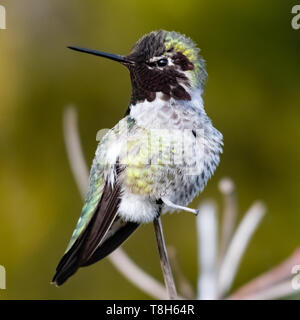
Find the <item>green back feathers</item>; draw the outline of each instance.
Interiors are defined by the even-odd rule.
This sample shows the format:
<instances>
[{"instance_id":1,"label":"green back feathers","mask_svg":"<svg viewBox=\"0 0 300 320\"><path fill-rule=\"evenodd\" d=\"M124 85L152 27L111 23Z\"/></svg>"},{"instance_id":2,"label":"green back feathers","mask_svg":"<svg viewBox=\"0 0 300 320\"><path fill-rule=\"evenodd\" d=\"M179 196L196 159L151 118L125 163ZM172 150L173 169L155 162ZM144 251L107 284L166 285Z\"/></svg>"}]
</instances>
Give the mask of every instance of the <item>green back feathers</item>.
<instances>
[{"instance_id":1,"label":"green back feathers","mask_svg":"<svg viewBox=\"0 0 300 320\"><path fill-rule=\"evenodd\" d=\"M113 143L118 140L120 136L126 136L133 127L135 122L132 118L128 117L123 119L112 129L104 136L98 146L95 159L94 159L89 178L89 185L88 190L83 208L82 207L81 215L78 221L67 248L66 253L70 249L79 237L83 232L91 220L99 202L101 198L105 184L105 177L104 172L110 168L110 164L105 159L107 152L107 148Z\"/></svg>"}]
</instances>

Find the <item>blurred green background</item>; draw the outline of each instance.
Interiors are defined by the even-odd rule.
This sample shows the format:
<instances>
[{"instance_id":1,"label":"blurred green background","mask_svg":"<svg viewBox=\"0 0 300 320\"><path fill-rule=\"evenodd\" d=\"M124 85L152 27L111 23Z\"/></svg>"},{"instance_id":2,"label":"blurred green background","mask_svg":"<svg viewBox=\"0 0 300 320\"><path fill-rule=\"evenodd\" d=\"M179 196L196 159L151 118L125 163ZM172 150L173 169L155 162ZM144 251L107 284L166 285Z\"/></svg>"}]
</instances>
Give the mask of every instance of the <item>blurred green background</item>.
<instances>
[{"instance_id":1,"label":"blurred green background","mask_svg":"<svg viewBox=\"0 0 300 320\"><path fill-rule=\"evenodd\" d=\"M193 204L205 198L216 198L221 206L217 183L224 176L230 176L236 183L241 214L257 199L264 200L268 208L267 214L249 247L240 267L234 286L236 288L283 260L300 244L299 224L300 152L299 146L300 130L300 78L299 74L300 30L296 31L291 28L291 8L297 2L284 0L210 1L206 0L168 1L149 1L47 0L1 1L7 10L7 30L0 30L0 187L1 200L0 221L0 264L5 266L7 271L7 290L0 290L0 299L141 299L148 298L121 276L107 260L81 270L61 288L49 285L56 266L64 251L80 212L82 202L69 167L62 135L62 113L65 106L71 103L76 105L79 115L80 132L87 161L91 163L97 143L95 137L99 129L112 127L123 115L130 97L130 82L127 70L116 63L90 56L77 54L66 49L66 45L79 45L124 54L128 53L135 41L144 34L156 29L175 30L188 35L197 42L207 63L209 77L204 96L206 109L214 124L224 134L225 146L220 166L204 192ZM163 217L167 243L177 248L179 261L186 275L196 288L197 268L195 218L191 215L183 213ZM144 225L123 246L131 257L148 272L162 280L152 225Z\"/></svg>"}]
</instances>

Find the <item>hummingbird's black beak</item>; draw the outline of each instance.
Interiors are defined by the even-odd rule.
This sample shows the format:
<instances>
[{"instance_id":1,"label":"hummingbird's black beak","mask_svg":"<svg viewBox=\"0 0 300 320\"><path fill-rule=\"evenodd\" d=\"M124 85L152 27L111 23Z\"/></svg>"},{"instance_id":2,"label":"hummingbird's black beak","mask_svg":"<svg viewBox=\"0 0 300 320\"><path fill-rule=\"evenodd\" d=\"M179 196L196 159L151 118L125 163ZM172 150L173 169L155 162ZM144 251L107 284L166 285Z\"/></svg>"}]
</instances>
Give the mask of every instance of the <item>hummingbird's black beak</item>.
<instances>
[{"instance_id":1,"label":"hummingbird's black beak","mask_svg":"<svg viewBox=\"0 0 300 320\"><path fill-rule=\"evenodd\" d=\"M68 46L69 49L77 51L94 55L102 57L119 62L126 65L130 64L134 64L134 61L129 60L122 56L114 54L104 52L96 50L83 48L79 47L72 46Z\"/></svg>"}]
</instances>

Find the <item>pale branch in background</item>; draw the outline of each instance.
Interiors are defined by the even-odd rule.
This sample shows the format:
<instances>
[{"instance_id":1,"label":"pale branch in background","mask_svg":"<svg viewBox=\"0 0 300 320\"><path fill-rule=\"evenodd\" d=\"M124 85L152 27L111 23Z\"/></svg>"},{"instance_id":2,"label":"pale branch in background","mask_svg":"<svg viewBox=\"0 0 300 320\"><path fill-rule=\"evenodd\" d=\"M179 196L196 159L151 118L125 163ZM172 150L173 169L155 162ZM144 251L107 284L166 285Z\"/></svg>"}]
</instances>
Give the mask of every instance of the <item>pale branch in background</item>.
<instances>
[{"instance_id":1,"label":"pale branch in background","mask_svg":"<svg viewBox=\"0 0 300 320\"><path fill-rule=\"evenodd\" d=\"M142 291L153 297L163 300L167 300L168 296L167 292L163 285L144 271L133 262L123 250L119 248L110 254L109 259L114 265L116 269L132 283Z\"/></svg>"},{"instance_id":2,"label":"pale branch in background","mask_svg":"<svg viewBox=\"0 0 300 320\"><path fill-rule=\"evenodd\" d=\"M207 299L217 299L217 230L217 226L216 207L214 202L210 202L206 201L199 207L197 219L198 248L198 263L199 267L198 288L198 296L197 298L202 300Z\"/></svg>"},{"instance_id":3,"label":"pale branch in background","mask_svg":"<svg viewBox=\"0 0 300 320\"><path fill-rule=\"evenodd\" d=\"M192 286L189 281L184 274L182 270L179 262L177 256L176 248L172 246L167 246L167 251L169 255L169 260L174 272L174 277L176 281L179 293L185 298L188 299L195 299L196 295Z\"/></svg>"},{"instance_id":4,"label":"pale branch in background","mask_svg":"<svg viewBox=\"0 0 300 320\"><path fill-rule=\"evenodd\" d=\"M274 295L273 299L278 298L295 293L295 289L293 289L290 277L292 276L291 272L294 266L300 265L300 248L297 248L291 256L277 266L259 276L253 280L246 284L240 288L227 298L232 299L253 299L253 297L260 297L262 300L265 294L269 296L272 294L272 288L276 287L276 288L280 290L274 290L273 295ZM285 286L277 287L277 284L283 283L288 279L289 286ZM282 288L286 289L285 294L278 295L278 294Z\"/></svg>"},{"instance_id":5,"label":"pale branch in background","mask_svg":"<svg viewBox=\"0 0 300 320\"><path fill-rule=\"evenodd\" d=\"M253 294L246 297L244 298L247 300L269 300L278 299L284 297L300 292L300 289L293 289L291 285L291 280L288 280L277 284L275 284L271 287Z\"/></svg>"},{"instance_id":6,"label":"pale branch in background","mask_svg":"<svg viewBox=\"0 0 300 320\"><path fill-rule=\"evenodd\" d=\"M84 158L80 141L78 126L77 121L77 113L72 105L65 109L63 116L63 128L65 144L68 158L71 169L82 198L84 199L87 191L88 185L88 179L89 175L87 166Z\"/></svg>"},{"instance_id":7,"label":"pale branch in background","mask_svg":"<svg viewBox=\"0 0 300 320\"><path fill-rule=\"evenodd\" d=\"M237 201L235 189L235 186L232 180L228 178L223 178L219 183L219 189L223 197L223 206L224 206L223 210L222 223L221 238L219 256L219 263L223 259L234 231L237 213Z\"/></svg>"},{"instance_id":8,"label":"pale branch in background","mask_svg":"<svg viewBox=\"0 0 300 320\"><path fill-rule=\"evenodd\" d=\"M208 269L209 254L205 253L206 245L210 246L211 239L216 239L218 234L217 225L217 221L212 223L213 219L202 219L198 216L197 225L198 239L200 251L204 246L204 254L199 251L199 263L203 267L199 270L198 279L199 287L215 288L215 279L211 276L204 276L217 269L218 281L216 292L216 298L233 299L277 299L292 295L300 292L298 285L293 287L292 281L297 281L296 274L291 274L294 267L300 265L300 248L295 250L294 254L279 265L261 275L244 285L232 294L226 297L226 293L230 288L234 279L241 259L254 232L257 228L265 213L265 205L261 202L255 202L246 213L236 231L234 229L234 221L237 214L237 201L233 183L227 178L220 181L219 188L224 198L225 210L222 222L227 224L227 228L223 226L220 246L225 249L223 255L219 253L219 260L217 265L211 264L211 270ZM216 208L212 203L207 205L203 204L199 207L205 216L217 217L217 212ZM206 299L211 289L203 293L205 294L198 293L198 298L202 299ZM214 250L218 251L218 244ZM206 279L203 285L203 278ZM225 237L223 231L227 234ZM211 225L215 225L214 229ZM228 240L228 244L224 245ZM293 275L296 278L292 279Z\"/></svg>"},{"instance_id":9,"label":"pale branch in background","mask_svg":"<svg viewBox=\"0 0 300 320\"><path fill-rule=\"evenodd\" d=\"M219 293L222 298L230 289L234 279L242 257L251 238L253 234L257 228L265 213L265 207L262 202L257 202L252 205L243 218L234 235L230 243L227 251L225 255L222 263L220 267L219 282Z\"/></svg>"}]
</instances>

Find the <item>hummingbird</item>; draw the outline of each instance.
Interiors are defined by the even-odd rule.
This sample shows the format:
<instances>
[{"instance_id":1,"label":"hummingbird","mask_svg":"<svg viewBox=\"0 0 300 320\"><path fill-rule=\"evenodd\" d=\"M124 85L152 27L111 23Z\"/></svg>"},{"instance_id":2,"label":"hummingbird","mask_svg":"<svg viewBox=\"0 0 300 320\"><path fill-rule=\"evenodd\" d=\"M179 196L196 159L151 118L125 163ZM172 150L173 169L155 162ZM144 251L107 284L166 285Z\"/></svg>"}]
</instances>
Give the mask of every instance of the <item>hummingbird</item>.
<instances>
[{"instance_id":1,"label":"hummingbird","mask_svg":"<svg viewBox=\"0 0 300 320\"><path fill-rule=\"evenodd\" d=\"M107 132L98 145L90 172L88 189L82 212L65 253L58 265L52 282L60 286L80 268L88 266L104 258L121 245L141 224L151 222L163 213L181 210L198 214L197 210L188 207L189 203L203 190L219 163L223 144L222 134L214 127L204 108L202 96L207 74L204 59L200 56L198 47L191 39L179 33L160 30L145 35L135 44L129 55L124 56L73 46L68 47L73 50L117 61L129 70L132 88L131 98L124 117L111 129Z\"/></svg>"}]
</instances>

